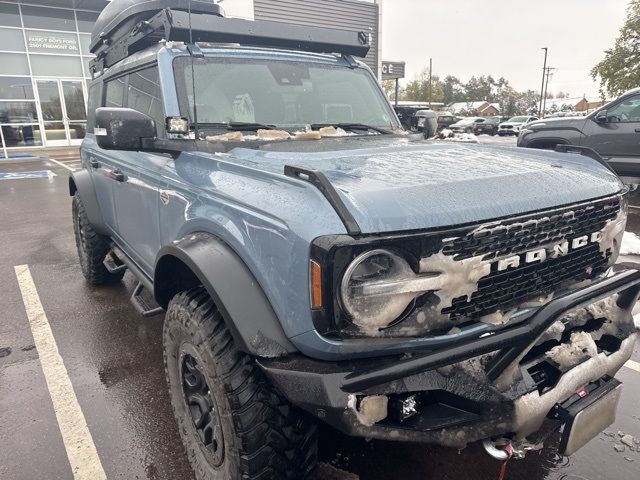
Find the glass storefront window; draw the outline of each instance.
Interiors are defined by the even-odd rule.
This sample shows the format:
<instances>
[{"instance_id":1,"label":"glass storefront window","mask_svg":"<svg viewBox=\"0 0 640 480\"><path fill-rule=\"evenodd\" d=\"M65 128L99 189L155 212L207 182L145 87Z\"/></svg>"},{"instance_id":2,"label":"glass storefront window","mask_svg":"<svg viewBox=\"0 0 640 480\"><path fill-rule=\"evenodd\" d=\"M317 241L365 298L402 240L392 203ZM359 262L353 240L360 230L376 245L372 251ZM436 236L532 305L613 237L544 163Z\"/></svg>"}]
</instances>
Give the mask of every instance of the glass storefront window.
<instances>
[{"instance_id":1,"label":"glass storefront window","mask_svg":"<svg viewBox=\"0 0 640 480\"><path fill-rule=\"evenodd\" d=\"M30 56L33 75L40 76L54 76L83 77L82 67L80 61L80 57L54 55L32 54Z\"/></svg>"},{"instance_id":2,"label":"glass storefront window","mask_svg":"<svg viewBox=\"0 0 640 480\"><path fill-rule=\"evenodd\" d=\"M76 14L79 32L91 33L94 25L97 19L98 19L99 13L95 13L82 11L77 11Z\"/></svg>"},{"instance_id":3,"label":"glass storefront window","mask_svg":"<svg viewBox=\"0 0 640 480\"><path fill-rule=\"evenodd\" d=\"M18 6L17 4L0 3L0 25L6 26L21 27L21 24Z\"/></svg>"},{"instance_id":4,"label":"glass storefront window","mask_svg":"<svg viewBox=\"0 0 640 480\"><path fill-rule=\"evenodd\" d=\"M86 109L82 84L80 81L63 81L62 84L64 99L67 113L67 117L71 120L86 120Z\"/></svg>"},{"instance_id":5,"label":"glass storefront window","mask_svg":"<svg viewBox=\"0 0 640 480\"><path fill-rule=\"evenodd\" d=\"M0 28L0 50L5 50L23 52L25 51L25 48L23 34L21 30L4 28Z\"/></svg>"},{"instance_id":6,"label":"glass storefront window","mask_svg":"<svg viewBox=\"0 0 640 480\"><path fill-rule=\"evenodd\" d=\"M30 125L1 125L3 141L3 147L17 147L42 146L42 136L39 125L35 124Z\"/></svg>"},{"instance_id":7,"label":"glass storefront window","mask_svg":"<svg viewBox=\"0 0 640 480\"><path fill-rule=\"evenodd\" d=\"M0 73L7 75L29 75L29 66L26 54L14 53L0 53Z\"/></svg>"},{"instance_id":8,"label":"glass storefront window","mask_svg":"<svg viewBox=\"0 0 640 480\"><path fill-rule=\"evenodd\" d=\"M32 123L38 121L36 106L34 101L24 102L4 102L0 102L0 123L4 124L15 123Z\"/></svg>"},{"instance_id":9,"label":"glass storefront window","mask_svg":"<svg viewBox=\"0 0 640 480\"><path fill-rule=\"evenodd\" d=\"M77 34L73 33L51 32L47 32L31 30L26 30L27 45L30 52L45 53L72 54L80 54L78 42Z\"/></svg>"},{"instance_id":10,"label":"glass storefront window","mask_svg":"<svg viewBox=\"0 0 640 480\"><path fill-rule=\"evenodd\" d=\"M76 25L73 10L69 10L54 8L38 7L27 5L22 5L22 14L25 27L30 28L54 30L76 31Z\"/></svg>"},{"instance_id":11,"label":"glass storefront window","mask_svg":"<svg viewBox=\"0 0 640 480\"><path fill-rule=\"evenodd\" d=\"M90 49L91 37L88 35L79 34L79 38L80 36L80 41L81 53L84 55L91 55Z\"/></svg>"},{"instance_id":12,"label":"glass storefront window","mask_svg":"<svg viewBox=\"0 0 640 480\"><path fill-rule=\"evenodd\" d=\"M0 77L0 99L35 99L32 84L30 77Z\"/></svg>"},{"instance_id":13,"label":"glass storefront window","mask_svg":"<svg viewBox=\"0 0 640 480\"><path fill-rule=\"evenodd\" d=\"M41 108L44 121L61 121L63 118L61 101L58 86L58 82L54 80L38 80L37 82Z\"/></svg>"}]
</instances>

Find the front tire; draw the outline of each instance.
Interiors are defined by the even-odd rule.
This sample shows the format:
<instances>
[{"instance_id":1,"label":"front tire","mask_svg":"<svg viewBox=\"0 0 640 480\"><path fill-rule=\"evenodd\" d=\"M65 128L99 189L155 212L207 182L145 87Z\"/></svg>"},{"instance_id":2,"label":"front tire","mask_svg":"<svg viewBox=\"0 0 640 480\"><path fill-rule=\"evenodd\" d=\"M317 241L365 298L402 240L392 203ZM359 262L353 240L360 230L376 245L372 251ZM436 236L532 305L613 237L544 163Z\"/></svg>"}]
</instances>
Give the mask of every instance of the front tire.
<instances>
[{"instance_id":1,"label":"front tire","mask_svg":"<svg viewBox=\"0 0 640 480\"><path fill-rule=\"evenodd\" d=\"M112 273L108 271L103 262L110 249L109 239L101 235L94 230L90 223L78 192L75 192L72 203L72 215L75 238L79 259L80 266L83 274L89 284L95 286L118 282L123 278L124 271L117 273Z\"/></svg>"},{"instance_id":2,"label":"front tire","mask_svg":"<svg viewBox=\"0 0 640 480\"><path fill-rule=\"evenodd\" d=\"M163 335L165 369L171 400L181 436L197 480L304 479L311 472L317 462L317 436L315 423L309 415L290 405L268 382L252 358L237 349L220 313L204 288L200 286L176 295L169 304L164 324Z\"/></svg>"}]
</instances>

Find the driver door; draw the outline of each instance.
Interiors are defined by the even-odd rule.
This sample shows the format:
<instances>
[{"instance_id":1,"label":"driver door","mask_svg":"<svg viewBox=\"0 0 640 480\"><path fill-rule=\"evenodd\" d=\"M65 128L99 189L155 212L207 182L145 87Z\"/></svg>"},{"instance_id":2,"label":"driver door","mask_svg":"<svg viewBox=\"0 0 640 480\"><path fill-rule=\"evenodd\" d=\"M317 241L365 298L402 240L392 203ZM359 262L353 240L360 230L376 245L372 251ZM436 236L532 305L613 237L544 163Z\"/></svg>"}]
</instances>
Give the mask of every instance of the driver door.
<instances>
[{"instance_id":1,"label":"driver door","mask_svg":"<svg viewBox=\"0 0 640 480\"><path fill-rule=\"evenodd\" d=\"M585 138L584 145L592 148L606 158L618 174L626 176L640 176L640 94L627 97L612 105L606 111L606 121L597 121L595 116L589 118L585 125Z\"/></svg>"}]
</instances>

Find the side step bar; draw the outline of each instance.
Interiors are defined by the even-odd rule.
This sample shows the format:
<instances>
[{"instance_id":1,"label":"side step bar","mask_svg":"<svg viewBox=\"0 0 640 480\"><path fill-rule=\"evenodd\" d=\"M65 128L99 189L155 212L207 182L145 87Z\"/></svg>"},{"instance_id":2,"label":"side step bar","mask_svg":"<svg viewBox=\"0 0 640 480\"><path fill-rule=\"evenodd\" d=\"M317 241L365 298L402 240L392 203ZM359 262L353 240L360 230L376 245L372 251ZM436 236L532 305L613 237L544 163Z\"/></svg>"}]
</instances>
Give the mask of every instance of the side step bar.
<instances>
[{"instance_id":1,"label":"side step bar","mask_svg":"<svg viewBox=\"0 0 640 480\"><path fill-rule=\"evenodd\" d=\"M151 297L151 302L143 296L145 289L149 292L153 292L153 283L135 263L118 247L113 245L111 251L107 256L104 263L105 267L112 273L116 273L128 269L136 278L138 282L132 293L130 300L136 310L145 318L156 316L164 312L164 309L156 304Z\"/></svg>"}]
</instances>

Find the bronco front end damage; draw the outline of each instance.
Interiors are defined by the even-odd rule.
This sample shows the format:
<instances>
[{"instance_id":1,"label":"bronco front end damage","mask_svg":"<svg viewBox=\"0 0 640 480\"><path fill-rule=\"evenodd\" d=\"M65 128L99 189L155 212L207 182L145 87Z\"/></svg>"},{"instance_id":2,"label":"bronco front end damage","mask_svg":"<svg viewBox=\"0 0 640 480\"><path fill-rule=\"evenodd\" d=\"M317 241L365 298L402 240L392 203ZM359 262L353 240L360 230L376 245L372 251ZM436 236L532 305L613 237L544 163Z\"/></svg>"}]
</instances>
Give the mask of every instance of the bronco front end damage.
<instances>
[{"instance_id":1,"label":"bronco front end damage","mask_svg":"<svg viewBox=\"0 0 640 480\"><path fill-rule=\"evenodd\" d=\"M566 413L574 402L590 395L599 396L605 390L616 386L612 377L630 357L637 337L631 311L640 291L640 271L625 270L595 282L584 288L558 297L538 309L526 320L471 340L466 339L427 352L340 362L317 361L300 355L283 359L259 360L260 365L281 392L292 402L348 434L372 438L434 443L461 448L472 442L490 438L505 438L509 441L539 443L543 432L552 432L576 418ZM574 447L584 441L573 438Z\"/></svg>"}]
</instances>

